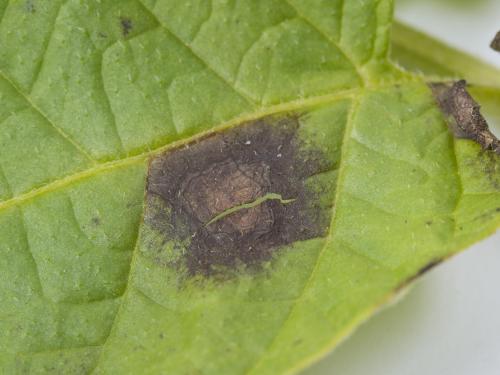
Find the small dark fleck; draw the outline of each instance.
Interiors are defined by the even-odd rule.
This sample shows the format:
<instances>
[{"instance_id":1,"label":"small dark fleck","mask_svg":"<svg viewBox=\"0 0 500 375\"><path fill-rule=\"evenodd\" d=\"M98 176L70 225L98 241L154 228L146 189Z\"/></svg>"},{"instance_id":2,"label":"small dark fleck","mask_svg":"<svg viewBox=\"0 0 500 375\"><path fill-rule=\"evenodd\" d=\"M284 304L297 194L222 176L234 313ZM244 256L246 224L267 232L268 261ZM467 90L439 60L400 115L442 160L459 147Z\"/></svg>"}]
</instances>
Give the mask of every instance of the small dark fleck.
<instances>
[{"instance_id":1,"label":"small dark fleck","mask_svg":"<svg viewBox=\"0 0 500 375\"><path fill-rule=\"evenodd\" d=\"M496 207L496 212L500 212L500 207L498 207L497 209Z\"/></svg>"},{"instance_id":2,"label":"small dark fleck","mask_svg":"<svg viewBox=\"0 0 500 375\"><path fill-rule=\"evenodd\" d=\"M426 225L429 226L431 226L433 223L433 221L429 221L431 220L427 221L426 220Z\"/></svg>"},{"instance_id":3,"label":"small dark fleck","mask_svg":"<svg viewBox=\"0 0 500 375\"><path fill-rule=\"evenodd\" d=\"M443 113L447 118L449 126L455 137L471 139L478 143L485 150L492 151L500 155L500 142L490 130L486 121L480 112L480 106L467 91L467 86L466 81L462 80L452 84L438 83L430 84L430 87Z\"/></svg>"},{"instance_id":4,"label":"small dark fleck","mask_svg":"<svg viewBox=\"0 0 500 375\"><path fill-rule=\"evenodd\" d=\"M92 224L96 225L94 226L100 225L101 221L100 223L100 218L98 217L93 217L92 220Z\"/></svg>"},{"instance_id":5,"label":"small dark fleck","mask_svg":"<svg viewBox=\"0 0 500 375\"><path fill-rule=\"evenodd\" d=\"M123 36L126 37L128 36L132 29L133 28L133 24L131 19L130 18L122 17L120 20L122 31Z\"/></svg>"},{"instance_id":6,"label":"small dark fleck","mask_svg":"<svg viewBox=\"0 0 500 375\"><path fill-rule=\"evenodd\" d=\"M491 45L490 45L492 49L498 52L500 52L500 30L496 35L495 37L491 43Z\"/></svg>"},{"instance_id":7,"label":"small dark fleck","mask_svg":"<svg viewBox=\"0 0 500 375\"><path fill-rule=\"evenodd\" d=\"M443 259L438 259L433 261L432 261L425 266L421 268L418 272L416 276L420 276L426 273L437 266L443 262Z\"/></svg>"},{"instance_id":8,"label":"small dark fleck","mask_svg":"<svg viewBox=\"0 0 500 375\"><path fill-rule=\"evenodd\" d=\"M401 290L402 289L423 275L443 262L444 259L437 259L430 262L423 267L414 275L405 280L397 289L397 290Z\"/></svg>"},{"instance_id":9,"label":"small dark fleck","mask_svg":"<svg viewBox=\"0 0 500 375\"><path fill-rule=\"evenodd\" d=\"M103 33L104 32L99 32L98 35L98 37L103 38L107 38L107 34Z\"/></svg>"}]
</instances>

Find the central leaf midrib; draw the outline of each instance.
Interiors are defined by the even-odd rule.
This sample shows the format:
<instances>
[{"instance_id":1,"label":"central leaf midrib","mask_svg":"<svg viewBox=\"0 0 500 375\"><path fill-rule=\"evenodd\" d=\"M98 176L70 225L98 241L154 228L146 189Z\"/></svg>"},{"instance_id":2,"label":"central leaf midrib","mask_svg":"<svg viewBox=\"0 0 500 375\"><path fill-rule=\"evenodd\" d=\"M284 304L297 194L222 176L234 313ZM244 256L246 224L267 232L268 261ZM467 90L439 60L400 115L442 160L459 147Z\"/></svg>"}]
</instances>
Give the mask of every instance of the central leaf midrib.
<instances>
[{"instance_id":1,"label":"central leaf midrib","mask_svg":"<svg viewBox=\"0 0 500 375\"><path fill-rule=\"evenodd\" d=\"M246 113L215 126L210 129L186 138L167 143L155 149L138 154L102 163L99 163L89 168L58 179L37 187L29 191L0 202L0 212L5 209L35 198L41 195L55 191L70 185L75 182L88 178L113 169L141 163L154 155L195 141L217 132L235 127L243 123L267 116L283 112L292 112L317 105L335 102L340 100L349 99L365 90L364 88L355 88L353 89L348 89L332 94L311 97L304 99L300 99L267 107L261 108L251 113Z\"/></svg>"},{"instance_id":2,"label":"central leaf midrib","mask_svg":"<svg viewBox=\"0 0 500 375\"><path fill-rule=\"evenodd\" d=\"M319 103L344 99L349 98L353 99L351 106L350 114L347 121L342 144L342 156L339 165L339 176L337 182L337 192L333 201L337 201L339 182L343 170L344 150L347 137L350 136L352 121L355 112L356 104L360 97L367 88L362 89L348 90L347 92L334 95L330 95L326 97L314 97ZM312 279L320 258L328 242L330 237L326 237L324 245L319 253L308 280L304 283L304 287L294 305L290 307L289 313L285 318L282 324L267 348L263 351L264 355L273 345L281 330L289 319L293 312L297 304L301 299L309 284ZM134 246L133 255L131 261L131 268L128 277L125 291L123 295L124 298L116 314L109 334L103 345L105 347L109 338L117 328L117 322L119 322L120 318L127 295L130 289L130 281L133 274L133 266L136 260L139 235ZM258 365L264 357L262 355L244 374L249 375ZM100 355L93 369L90 374L95 374L95 370L99 367L103 354L104 350ZM333 223L335 216L335 204L332 207L332 218L331 223ZM301 100L296 104L304 103L306 100ZM254 118L259 118L263 114L256 116L254 114ZM243 121L239 121L232 125L237 125ZM322 98L328 100L321 100Z\"/></svg>"}]
</instances>

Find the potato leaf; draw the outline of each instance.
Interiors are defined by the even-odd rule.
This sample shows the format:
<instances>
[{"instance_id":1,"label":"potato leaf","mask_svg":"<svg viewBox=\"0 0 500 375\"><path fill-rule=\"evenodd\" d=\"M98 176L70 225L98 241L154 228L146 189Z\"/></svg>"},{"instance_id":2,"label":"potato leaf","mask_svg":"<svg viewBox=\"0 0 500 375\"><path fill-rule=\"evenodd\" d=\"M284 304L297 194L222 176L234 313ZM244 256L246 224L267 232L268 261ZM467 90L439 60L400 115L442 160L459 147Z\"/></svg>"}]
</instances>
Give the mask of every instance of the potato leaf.
<instances>
[{"instance_id":1,"label":"potato leaf","mask_svg":"<svg viewBox=\"0 0 500 375\"><path fill-rule=\"evenodd\" d=\"M477 86L494 87L500 88L500 70L487 64L475 57L446 45L442 42L431 37L404 24L399 22L395 22L392 27L391 40L391 56L395 61L406 69L418 73L423 73L425 76L436 79L457 79L466 78L470 84Z\"/></svg>"},{"instance_id":2,"label":"potato leaf","mask_svg":"<svg viewBox=\"0 0 500 375\"><path fill-rule=\"evenodd\" d=\"M176 1L172 0L14 1L0 0L0 373L94 374L275 374L297 371L342 341L353 329L407 285L436 264L495 231L500 225L500 157L472 140L457 138L448 128L453 111L445 116L423 77L400 71L388 60L392 0L308 0Z\"/></svg>"},{"instance_id":3,"label":"potato leaf","mask_svg":"<svg viewBox=\"0 0 500 375\"><path fill-rule=\"evenodd\" d=\"M442 42L399 22L395 22L392 29L391 38L391 58L398 64L405 69L420 75L429 82L438 81L448 81L466 78L469 84L468 89L481 105L484 113L490 122L490 126L500 135L500 91L500 70L485 63L479 59L448 46Z\"/></svg>"}]
</instances>

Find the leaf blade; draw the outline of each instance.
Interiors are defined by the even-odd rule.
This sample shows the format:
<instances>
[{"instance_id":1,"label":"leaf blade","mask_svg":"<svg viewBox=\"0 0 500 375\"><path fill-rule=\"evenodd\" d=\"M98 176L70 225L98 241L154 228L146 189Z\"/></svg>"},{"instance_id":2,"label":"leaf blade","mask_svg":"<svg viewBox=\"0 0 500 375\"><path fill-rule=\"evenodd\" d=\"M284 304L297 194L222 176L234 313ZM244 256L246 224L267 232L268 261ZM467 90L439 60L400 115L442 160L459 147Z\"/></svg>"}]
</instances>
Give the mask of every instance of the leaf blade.
<instances>
[{"instance_id":1,"label":"leaf blade","mask_svg":"<svg viewBox=\"0 0 500 375\"><path fill-rule=\"evenodd\" d=\"M428 158L422 143L429 135L414 137L403 132L391 106L400 110L396 97L398 83L408 93L410 107L437 128L443 128L443 135L430 143L433 150L449 165L452 148L443 146L445 128L435 112L422 113L418 98L430 106L431 98L421 84L409 84L414 78L399 74L385 61L391 1L345 2L346 11L326 15L323 2L272 2L279 19L270 19L265 7L248 2L235 11L223 7L216 11L216 23L203 10L207 2L196 4L200 10L191 14L197 24L173 25L186 11L185 4L163 1L155 5L151 1L81 5L73 0L57 9L58 3L36 7L40 17L33 22L32 8L15 3L6 5L0 39L6 47L0 56L0 69L5 77L1 87L2 99L7 97L4 116L24 110L42 112L42 125L31 119L27 123L44 130L52 123L68 137L51 135L40 152L43 167L74 160L75 146L63 158L54 146L70 136L97 162L94 166L82 161L49 170L32 177L34 159L12 157L17 147L30 145L3 139L14 150L0 155L0 202L3 259L0 296L9 306L0 339L1 348L8 348L1 357L1 367L17 371L28 368L42 372L51 371L49 365L69 361L72 365L116 372L121 362L119 335L138 315L148 313L154 300L146 293L133 291L135 279L154 277L160 286L162 273L151 275L135 271L130 274L132 284L124 303L120 296L126 284L128 264L138 226L146 158L223 130L273 114L305 111L309 122L330 135L325 138L309 130L305 138L318 147L332 147L331 160L340 158L345 110L332 109L355 97L368 100L375 90L383 99L363 114L365 124L378 124L378 131L363 128L374 139L387 138L373 149L356 146L356 157L366 166L397 150L402 154L384 165L416 186L426 178L427 171L410 172L410 166ZM390 275L373 272L373 254L352 254L350 241L343 237L332 261L349 267L354 263L358 273L379 280L381 288L367 291L373 299L369 305L358 307L354 319L344 317L341 323L329 322L327 330L311 321L301 328L305 336L318 332L318 344L289 350L290 329L281 330L280 322L292 309L293 302L309 278L324 241L320 238L296 246L297 252L276 261L278 285L283 289L279 309L272 305L273 289L256 287L252 278L240 278L243 287L266 300L277 324L270 318L255 336L238 335L246 352L233 352L231 361L214 360L194 363L181 356L168 364L159 349L149 347L150 370L197 368L206 373L244 371L256 366L254 372L284 372L301 365L356 325L398 285ZM455 226L465 225L466 231L440 250L447 255L498 228L498 215L490 210L499 198L493 184L496 164L478 157L476 144L456 140L458 173L466 176L466 196L455 209ZM387 212L371 206L372 211L387 217L367 234L379 240L375 234L382 224L394 226L392 201L367 188ZM343 196L362 218L367 196L355 189L364 176L344 180L360 197ZM244 32L232 23L234 33L226 35L213 28L225 18L241 22L248 10L249 25ZM430 207L420 202L414 209L447 215L451 197L430 200L435 206ZM400 271L398 283L424 267L437 252L431 252ZM24 32L31 35L23 54L33 54L25 67L12 64ZM220 351L229 343L214 331L190 349L209 347L220 342ZM247 303L243 312L249 321L261 312L261 303ZM334 170L314 180L321 186L339 180ZM8 40L7 36L18 19L26 23L25 31ZM400 132L398 142L389 142L391 133L383 133L388 123ZM438 218L436 236L450 226L450 218ZM304 303L290 315L293 321L308 320L297 312L308 310ZM202 29L211 27L213 40L193 37ZM270 63L264 72L252 77L258 61ZM225 310L222 302L216 313L239 315L243 309ZM396 205L406 216L413 208L399 200ZM227 287L226 294L216 291L213 298L231 297L233 289ZM297 277L289 278L285 268L294 263ZM152 309L151 318L164 314L161 304ZM249 53L232 39L239 33ZM4 81L14 82L23 102ZM185 330L193 333L183 344L197 336L197 331L188 325ZM77 43L64 44L76 29ZM392 267L401 260L394 249L391 259ZM128 373L145 358L121 369ZM371 43L359 44L359 33L364 34ZM157 327L146 326L145 333L155 335ZM348 286L351 279L339 276L340 284ZM202 306L206 297L188 300ZM36 131L17 139L37 138ZM259 285L266 286L265 276L257 276ZM340 9L340 0L325 9ZM236 52L225 62L226 49ZM424 233L426 225L411 223ZM429 197L436 187L421 191ZM164 326L170 329L178 323L173 320ZM344 237L356 237L356 233L345 231ZM322 206L334 199L318 199ZM349 296L355 306L359 294ZM493 172L476 167L493 166ZM360 75L370 88L363 89ZM116 322L109 343L107 335ZM163 48L154 61L157 46ZM194 81L199 90L189 90ZM440 178L455 178L443 172ZM97 357L105 344L100 363ZM36 36L35 26L44 32ZM269 55L265 49L276 47Z\"/></svg>"}]
</instances>

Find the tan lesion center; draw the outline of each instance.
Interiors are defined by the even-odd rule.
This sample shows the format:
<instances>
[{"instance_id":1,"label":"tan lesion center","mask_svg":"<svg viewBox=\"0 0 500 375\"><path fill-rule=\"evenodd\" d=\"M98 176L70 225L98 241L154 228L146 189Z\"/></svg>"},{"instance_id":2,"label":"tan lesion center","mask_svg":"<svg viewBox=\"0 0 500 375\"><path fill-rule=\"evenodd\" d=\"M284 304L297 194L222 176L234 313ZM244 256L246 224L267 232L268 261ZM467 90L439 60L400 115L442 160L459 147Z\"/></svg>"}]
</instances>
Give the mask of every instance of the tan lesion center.
<instances>
[{"instance_id":1,"label":"tan lesion center","mask_svg":"<svg viewBox=\"0 0 500 375\"><path fill-rule=\"evenodd\" d=\"M256 201L267 193L270 186L269 173L269 167L263 162L238 165L232 159L214 165L207 170L188 179L183 189L183 197L192 214L202 223L207 225L208 231L237 232L244 234L254 232L266 232L270 230L274 221L272 209L264 201L260 204L242 207ZM241 207L233 212L229 210ZM220 215L228 212L228 215Z\"/></svg>"}]
</instances>

